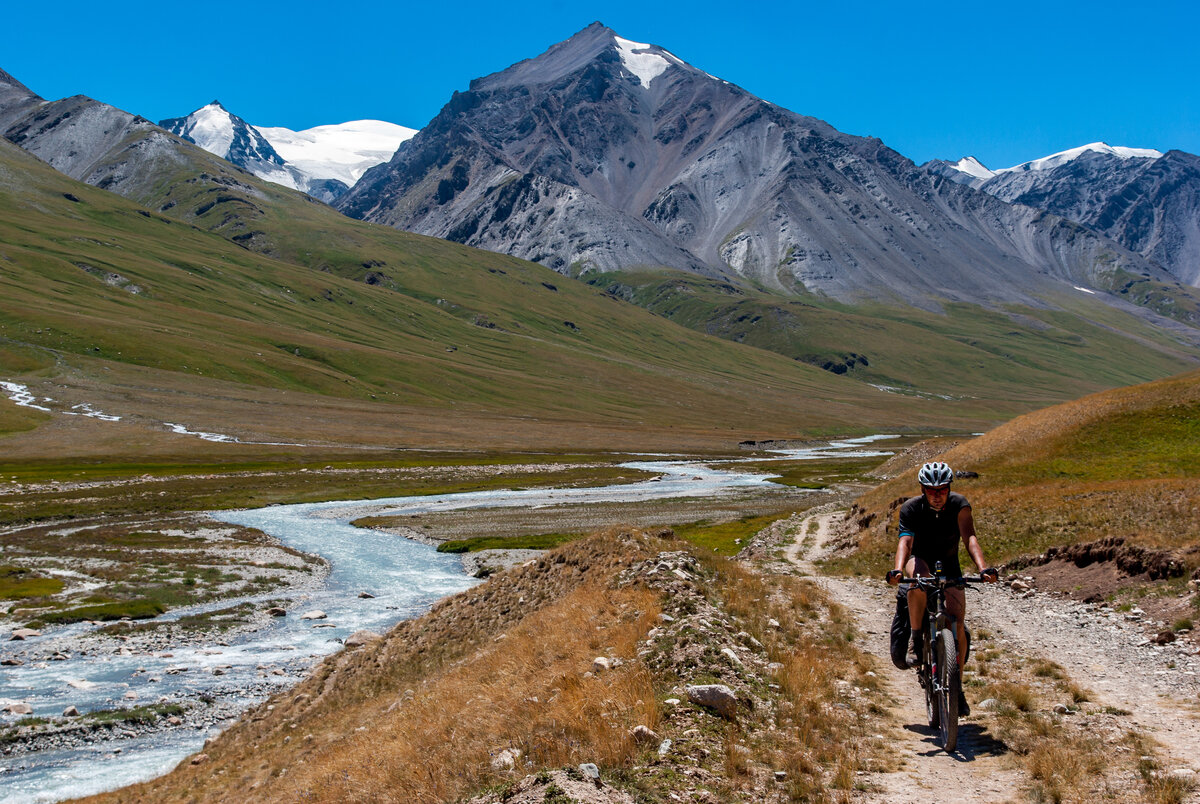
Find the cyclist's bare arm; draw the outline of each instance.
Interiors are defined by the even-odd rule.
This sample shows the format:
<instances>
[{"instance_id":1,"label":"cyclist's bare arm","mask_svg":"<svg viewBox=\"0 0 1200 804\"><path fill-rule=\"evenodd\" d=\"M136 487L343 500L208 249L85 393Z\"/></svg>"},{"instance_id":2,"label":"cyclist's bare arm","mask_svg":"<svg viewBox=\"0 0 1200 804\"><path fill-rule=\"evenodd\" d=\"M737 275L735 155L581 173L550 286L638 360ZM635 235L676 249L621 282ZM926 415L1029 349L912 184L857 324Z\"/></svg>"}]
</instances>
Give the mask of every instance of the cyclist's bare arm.
<instances>
[{"instance_id":1,"label":"cyclist's bare arm","mask_svg":"<svg viewBox=\"0 0 1200 804\"><path fill-rule=\"evenodd\" d=\"M903 575L905 567L911 554L913 536L906 533L899 538L897 549L895 566L893 571L888 574L888 583L894 585L899 584L899 577Z\"/></svg>"}]
</instances>

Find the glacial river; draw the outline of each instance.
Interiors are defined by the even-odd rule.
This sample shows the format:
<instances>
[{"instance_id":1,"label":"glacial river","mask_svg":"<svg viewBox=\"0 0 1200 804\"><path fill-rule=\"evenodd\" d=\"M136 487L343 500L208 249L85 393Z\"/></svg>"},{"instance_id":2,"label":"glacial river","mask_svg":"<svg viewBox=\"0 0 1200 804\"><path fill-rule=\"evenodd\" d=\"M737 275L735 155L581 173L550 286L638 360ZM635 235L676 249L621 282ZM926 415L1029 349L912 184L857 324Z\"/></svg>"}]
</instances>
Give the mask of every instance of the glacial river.
<instances>
[{"instance_id":1,"label":"glacial river","mask_svg":"<svg viewBox=\"0 0 1200 804\"><path fill-rule=\"evenodd\" d=\"M342 640L361 628L383 633L399 621L423 614L435 601L479 582L463 573L460 558L385 532L354 527L349 521L368 515L416 515L473 508L525 507L727 496L744 489L772 489L767 475L670 460L646 460L621 465L658 474L657 480L593 488L509 490L281 506L250 510L211 512L215 519L259 529L295 549L322 555L332 567L326 583L268 626L228 644L184 647L165 653L78 655L0 668L0 700L30 703L36 716L58 716L71 704L82 712L211 696L247 709L281 686L288 686L324 656L340 649ZM0 804L59 801L115 788L159 776L196 751L225 724L207 727L166 729L148 735L98 742L77 748L0 756ZM870 444L889 435L835 442L819 448L779 451L780 458L802 459L884 456ZM11 655L18 645L28 656L37 655L37 642L86 633L97 625L79 624L47 631L43 637L15 643L0 643L0 657ZM241 601L226 600L204 607L173 611L159 619L172 619L199 611L226 607ZM301 620L301 613L323 610L325 620ZM243 599L263 603L269 596ZM5 714L0 725L17 719Z\"/></svg>"}]
</instances>

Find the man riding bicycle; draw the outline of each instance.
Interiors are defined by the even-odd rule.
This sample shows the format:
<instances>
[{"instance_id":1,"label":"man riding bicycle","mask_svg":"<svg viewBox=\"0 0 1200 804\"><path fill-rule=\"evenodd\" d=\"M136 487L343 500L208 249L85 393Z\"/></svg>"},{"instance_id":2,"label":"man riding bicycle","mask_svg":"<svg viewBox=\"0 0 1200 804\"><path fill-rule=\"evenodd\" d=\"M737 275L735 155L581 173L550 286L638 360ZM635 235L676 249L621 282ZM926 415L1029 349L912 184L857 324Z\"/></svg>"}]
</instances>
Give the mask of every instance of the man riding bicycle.
<instances>
[{"instance_id":1,"label":"man riding bicycle","mask_svg":"<svg viewBox=\"0 0 1200 804\"><path fill-rule=\"evenodd\" d=\"M987 567L975 530L970 504L964 496L949 491L954 472L943 461L923 464L918 473L922 493L902 504L899 517L899 538L894 569L887 574L888 583L896 585L901 577L931 576L937 562L941 562L943 574L951 578L961 578L958 545L961 540L984 580L991 582L998 580L997 570ZM915 665L922 654L924 631L922 627L926 604L926 591L914 585L907 590L908 613L912 632L912 651L916 658L909 657L909 666ZM968 648L965 625L965 595L962 589L950 587L945 591L946 609L955 619L958 668L963 666ZM958 703L961 715L969 714L969 708L960 690Z\"/></svg>"}]
</instances>

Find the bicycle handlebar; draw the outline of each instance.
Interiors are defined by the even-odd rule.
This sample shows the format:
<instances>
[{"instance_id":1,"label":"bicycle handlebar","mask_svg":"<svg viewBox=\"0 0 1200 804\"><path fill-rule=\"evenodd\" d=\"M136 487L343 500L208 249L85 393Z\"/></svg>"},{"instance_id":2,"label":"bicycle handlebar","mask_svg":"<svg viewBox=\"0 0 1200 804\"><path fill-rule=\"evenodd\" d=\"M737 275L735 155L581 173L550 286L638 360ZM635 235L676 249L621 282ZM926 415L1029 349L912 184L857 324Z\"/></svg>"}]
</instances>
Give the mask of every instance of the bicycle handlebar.
<instances>
[{"instance_id":1,"label":"bicycle handlebar","mask_svg":"<svg viewBox=\"0 0 1200 804\"><path fill-rule=\"evenodd\" d=\"M902 577L896 582L899 584L914 584L922 586L937 586L940 582L949 585L956 585L960 583L987 583L980 574L973 576L964 576L953 578L944 576L940 577L936 576L906 577ZM997 575L997 583L999 579Z\"/></svg>"}]
</instances>

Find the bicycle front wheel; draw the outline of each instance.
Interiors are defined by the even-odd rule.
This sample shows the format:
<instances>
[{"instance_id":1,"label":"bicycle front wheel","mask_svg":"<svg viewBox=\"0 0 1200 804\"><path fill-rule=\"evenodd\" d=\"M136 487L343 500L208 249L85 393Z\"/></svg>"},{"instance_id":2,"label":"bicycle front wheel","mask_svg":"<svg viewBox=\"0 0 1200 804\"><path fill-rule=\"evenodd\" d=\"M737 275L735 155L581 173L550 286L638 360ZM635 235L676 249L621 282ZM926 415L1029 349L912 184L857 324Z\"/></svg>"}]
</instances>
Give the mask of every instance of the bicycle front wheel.
<instances>
[{"instance_id":1,"label":"bicycle front wheel","mask_svg":"<svg viewBox=\"0 0 1200 804\"><path fill-rule=\"evenodd\" d=\"M938 700L940 712L939 735L944 751L953 752L957 744L958 721L958 704L961 686L961 679L957 661L957 651L955 635L952 629L943 629L939 634L937 642L937 676Z\"/></svg>"}]
</instances>

